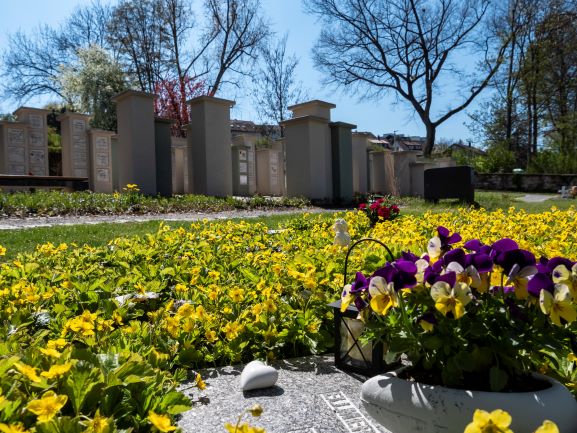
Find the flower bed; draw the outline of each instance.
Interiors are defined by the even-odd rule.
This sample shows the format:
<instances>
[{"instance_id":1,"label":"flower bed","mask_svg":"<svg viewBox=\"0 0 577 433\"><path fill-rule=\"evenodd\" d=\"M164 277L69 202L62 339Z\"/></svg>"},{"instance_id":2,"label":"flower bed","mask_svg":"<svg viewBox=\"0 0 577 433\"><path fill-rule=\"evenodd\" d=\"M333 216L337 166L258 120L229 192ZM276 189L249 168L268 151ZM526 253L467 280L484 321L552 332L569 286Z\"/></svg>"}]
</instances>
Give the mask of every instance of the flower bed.
<instances>
[{"instance_id":1,"label":"flower bed","mask_svg":"<svg viewBox=\"0 0 577 433\"><path fill-rule=\"evenodd\" d=\"M301 208L311 204L308 200L300 198L285 198L274 199L258 196L242 199L230 197L224 198L196 195L176 195L170 198L145 196L139 193L136 185L128 184L123 193L108 194L87 192L76 192L40 191L32 193L16 193L10 194L0 193L0 216L17 217L41 216L137 214L156 213L160 214L174 212L218 212L239 209Z\"/></svg>"},{"instance_id":2,"label":"flower bed","mask_svg":"<svg viewBox=\"0 0 577 433\"><path fill-rule=\"evenodd\" d=\"M270 231L262 224L207 222L193 223L189 230L161 227L157 233L134 239L118 239L101 248L47 244L13 262L3 264L0 269L0 423L8 425L19 422L40 432L93 430L111 432L132 427L141 431L169 427L174 415L190 407L190 400L175 388L187 377L195 388L205 386L194 370L206 366L239 362L260 358L281 358L325 351L331 343L332 317L325 304L337 298L342 288L345 248L333 245L332 221L320 216L305 216L290 222L284 231ZM494 222L496 238L506 236L505 230L526 235L517 239L522 246L533 241L532 251L557 252L576 259L575 210L527 216L517 213L460 212L452 216L427 214L423 219L405 216L378 225L372 232L398 251L416 243L422 249L438 224L465 233L463 226L488 230ZM383 261L384 255L377 248L352 257L350 266L367 272ZM359 212L345 214L352 239L370 235L368 218ZM533 225L545 230L539 239ZM108 430L97 430L94 425L107 425Z\"/></svg>"}]
</instances>

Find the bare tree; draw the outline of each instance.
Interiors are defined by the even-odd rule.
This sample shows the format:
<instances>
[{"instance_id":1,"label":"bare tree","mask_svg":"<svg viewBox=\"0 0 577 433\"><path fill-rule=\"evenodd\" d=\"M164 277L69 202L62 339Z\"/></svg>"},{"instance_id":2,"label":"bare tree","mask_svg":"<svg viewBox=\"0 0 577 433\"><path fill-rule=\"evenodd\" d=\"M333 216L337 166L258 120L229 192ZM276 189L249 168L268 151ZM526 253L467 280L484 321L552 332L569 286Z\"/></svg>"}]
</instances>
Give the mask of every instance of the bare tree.
<instances>
[{"instance_id":1,"label":"bare tree","mask_svg":"<svg viewBox=\"0 0 577 433\"><path fill-rule=\"evenodd\" d=\"M257 58L258 49L269 34L269 28L261 13L260 0L206 0L207 18L211 20L211 26L208 32L214 39L214 47L209 59L212 79L209 88L209 93L214 96L219 90L224 82L225 75L233 72L242 75L248 74L245 67ZM239 84L231 80L227 80L228 83Z\"/></svg>"},{"instance_id":2,"label":"bare tree","mask_svg":"<svg viewBox=\"0 0 577 433\"><path fill-rule=\"evenodd\" d=\"M167 36L162 17L162 10L160 2L156 0L144 0L140 1L124 0L114 9L109 26L109 43L116 47L120 53L120 60L128 74L134 78L140 90L153 93L157 82L162 79L166 62L165 43Z\"/></svg>"},{"instance_id":3,"label":"bare tree","mask_svg":"<svg viewBox=\"0 0 577 433\"><path fill-rule=\"evenodd\" d=\"M8 47L2 57L3 68L2 73L2 88L4 96L21 102L40 95L51 94L63 97L58 79L59 68L62 63L61 57L65 56L65 52L60 52L57 39L57 33L47 25L38 28L29 35L19 31L9 36Z\"/></svg>"},{"instance_id":4,"label":"bare tree","mask_svg":"<svg viewBox=\"0 0 577 433\"><path fill-rule=\"evenodd\" d=\"M261 65L254 77L254 86L253 93L255 104L260 115L264 120L279 123L289 118L290 114L287 106L300 101L305 97L302 82L296 82L296 71L299 61L295 55L287 55L286 48L288 34L285 34L281 39L268 44L262 48L260 59ZM281 127L281 136L283 131Z\"/></svg>"},{"instance_id":5,"label":"bare tree","mask_svg":"<svg viewBox=\"0 0 577 433\"><path fill-rule=\"evenodd\" d=\"M426 156L430 155L434 145L436 130L438 126L467 107L487 85L503 61L503 55L511 39L510 35L496 35L488 30L493 17L491 0L305 0L308 11L319 16L325 26L313 51L316 66L327 74L326 82L345 87L350 92L364 91L364 95L376 97L386 92L393 92L397 98L408 102L424 124L427 138L423 149ZM483 57L474 74L455 64L455 56L465 53ZM437 101L439 95L450 89L450 82L458 83L458 87L466 91L457 91L449 107L442 109Z\"/></svg>"},{"instance_id":6,"label":"bare tree","mask_svg":"<svg viewBox=\"0 0 577 433\"><path fill-rule=\"evenodd\" d=\"M63 25L58 28L42 26L27 34L21 31L10 35L7 48L3 53L2 60L3 93L6 97L22 102L36 96L45 95L54 95L64 98L58 77L62 67L67 67L75 62L78 50L95 44L106 47L107 28L111 8L97 0L88 5L76 8Z\"/></svg>"}]
</instances>

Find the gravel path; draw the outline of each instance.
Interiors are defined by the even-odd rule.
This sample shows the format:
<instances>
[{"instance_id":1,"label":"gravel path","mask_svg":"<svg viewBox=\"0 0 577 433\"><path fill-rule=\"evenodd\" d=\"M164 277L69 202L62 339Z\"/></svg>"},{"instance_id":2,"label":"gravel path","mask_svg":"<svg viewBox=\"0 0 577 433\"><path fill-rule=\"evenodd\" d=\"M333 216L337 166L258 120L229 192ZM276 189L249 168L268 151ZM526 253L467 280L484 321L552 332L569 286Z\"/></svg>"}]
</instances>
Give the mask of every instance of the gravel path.
<instances>
[{"instance_id":1,"label":"gravel path","mask_svg":"<svg viewBox=\"0 0 577 433\"><path fill-rule=\"evenodd\" d=\"M8 230L41 227L47 227L65 225L76 225L89 224L112 223L142 222L151 221L195 221L204 219L215 220L220 219L243 218L253 218L272 215L286 215L297 214L305 212L314 213L332 213L342 211L344 209L326 209L314 207L309 208L280 210L238 210L210 213L178 213L156 214L132 215L105 215L83 216L62 216L46 217L6 218L0 219L0 230Z\"/></svg>"}]
</instances>

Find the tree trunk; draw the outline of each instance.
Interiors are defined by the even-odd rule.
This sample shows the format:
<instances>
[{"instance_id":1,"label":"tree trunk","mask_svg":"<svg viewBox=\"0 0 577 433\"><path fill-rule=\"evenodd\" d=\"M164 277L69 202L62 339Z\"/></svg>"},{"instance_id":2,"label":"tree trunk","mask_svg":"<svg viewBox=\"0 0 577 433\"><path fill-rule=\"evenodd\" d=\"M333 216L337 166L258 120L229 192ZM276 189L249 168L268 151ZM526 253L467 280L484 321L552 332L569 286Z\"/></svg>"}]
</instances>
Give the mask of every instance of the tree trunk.
<instances>
[{"instance_id":1,"label":"tree trunk","mask_svg":"<svg viewBox=\"0 0 577 433\"><path fill-rule=\"evenodd\" d=\"M423 156L426 158L430 157L434 146L435 140L436 130L436 126L431 123L425 123L426 129L426 138L425 143L423 147Z\"/></svg>"}]
</instances>

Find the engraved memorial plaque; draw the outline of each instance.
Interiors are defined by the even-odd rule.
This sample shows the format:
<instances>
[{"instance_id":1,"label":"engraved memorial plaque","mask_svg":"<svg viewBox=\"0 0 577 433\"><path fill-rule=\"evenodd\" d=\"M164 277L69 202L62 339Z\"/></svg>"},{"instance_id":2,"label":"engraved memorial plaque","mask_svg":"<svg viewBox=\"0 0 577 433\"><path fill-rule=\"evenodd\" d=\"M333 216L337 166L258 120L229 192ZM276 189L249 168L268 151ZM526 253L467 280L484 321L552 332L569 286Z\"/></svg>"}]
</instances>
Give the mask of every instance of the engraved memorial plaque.
<instances>
[{"instance_id":1,"label":"engraved memorial plaque","mask_svg":"<svg viewBox=\"0 0 577 433\"><path fill-rule=\"evenodd\" d=\"M109 151L109 147L107 138L103 137L98 137L96 140L96 151L99 152L107 152Z\"/></svg>"},{"instance_id":2,"label":"engraved memorial plaque","mask_svg":"<svg viewBox=\"0 0 577 433\"><path fill-rule=\"evenodd\" d=\"M247 185L248 183L248 176L246 175L240 175L240 185Z\"/></svg>"},{"instance_id":3,"label":"engraved memorial plaque","mask_svg":"<svg viewBox=\"0 0 577 433\"><path fill-rule=\"evenodd\" d=\"M25 149L22 147L16 147L10 146L7 148L8 152L8 162L13 163L19 163L24 164L25 162Z\"/></svg>"},{"instance_id":4,"label":"engraved memorial plaque","mask_svg":"<svg viewBox=\"0 0 577 433\"><path fill-rule=\"evenodd\" d=\"M239 165L239 172L242 173L247 173L248 171L248 164L245 162L240 162Z\"/></svg>"},{"instance_id":5,"label":"engraved memorial plaque","mask_svg":"<svg viewBox=\"0 0 577 433\"><path fill-rule=\"evenodd\" d=\"M25 165L15 164L9 164L8 167L9 174L21 175L25 175L27 174L26 172Z\"/></svg>"},{"instance_id":6,"label":"engraved memorial plaque","mask_svg":"<svg viewBox=\"0 0 577 433\"><path fill-rule=\"evenodd\" d=\"M73 171L75 177L88 177L88 172L86 168L74 168Z\"/></svg>"},{"instance_id":7,"label":"engraved memorial plaque","mask_svg":"<svg viewBox=\"0 0 577 433\"><path fill-rule=\"evenodd\" d=\"M42 149L45 145L44 140L44 135L42 132L36 131L30 131L29 134L29 147L32 148L38 148Z\"/></svg>"},{"instance_id":8,"label":"engraved memorial plaque","mask_svg":"<svg viewBox=\"0 0 577 433\"><path fill-rule=\"evenodd\" d=\"M47 173L45 173L45 168L44 166L36 165L30 165L30 169L29 167L30 173L32 175L39 176L43 176Z\"/></svg>"},{"instance_id":9,"label":"engraved memorial plaque","mask_svg":"<svg viewBox=\"0 0 577 433\"><path fill-rule=\"evenodd\" d=\"M74 167L85 167L87 163L88 157L87 153L86 151L80 152L82 151L76 151L73 155L73 160L72 162Z\"/></svg>"},{"instance_id":10,"label":"engraved memorial plaque","mask_svg":"<svg viewBox=\"0 0 577 433\"><path fill-rule=\"evenodd\" d=\"M42 116L37 114L29 114L28 118L29 122L28 122L33 128L37 128L40 129L44 128L44 122Z\"/></svg>"},{"instance_id":11,"label":"engraved memorial plaque","mask_svg":"<svg viewBox=\"0 0 577 433\"><path fill-rule=\"evenodd\" d=\"M86 121L77 119L72 121L72 128L73 134L81 134L85 133L86 129Z\"/></svg>"},{"instance_id":12,"label":"engraved memorial plaque","mask_svg":"<svg viewBox=\"0 0 577 433\"><path fill-rule=\"evenodd\" d=\"M108 153L96 153L95 162L96 167L101 167L108 168L109 164L109 157Z\"/></svg>"},{"instance_id":13,"label":"engraved memorial plaque","mask_svg":"<svg viewBox=\"0 0 577 433\"><path fill-rule=\"evenodd\" d=\"M29 154L30 160L29 162L31 166L34 165L42 165L45 163L46 159L46 154L44 150L31 150ZM42 172L44 173L44 169Z\"/></svg>"},{"instance_id":14,"label":"engraved memorial plaque","mask_svg":"<svg viewBox=\"0 0 577 433\"><path fill-rule=\"evenodd\" d=\"M10 128L8 130L8 144L16 147L25 145L24 144L24 130L20 129Z\"/></svg>"},{"instance_id":15,"label":"engraved memorial plaque","mask_svg":"<svg viewBox=\"0 0 577 433\"><path fill-rule=\"evenodd\" d=\"M96 178L98 182L109 182L110 178L109 171L108 169L97 169L96 174Z\"/></svg>"},{"instance_id":16,"label":"engraved memorial plaque","mask_svg":"<svg viewBox=\"0 0 577 433\"><path fill-rule=\"evenodd\" d=\"M239 150L239 160L243 160L246 161L247 159L247 151L245 150Z\"/></svg>"}]
</instances>

